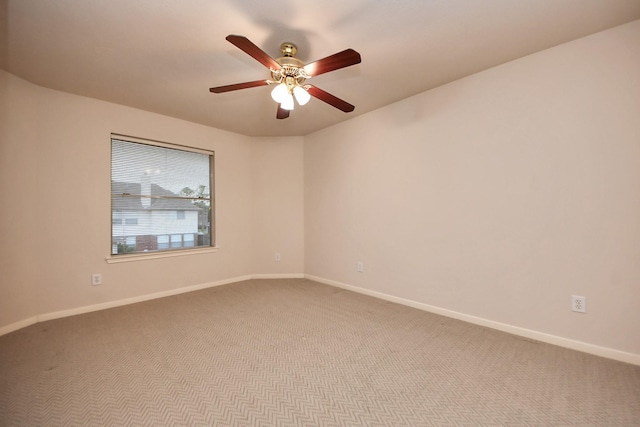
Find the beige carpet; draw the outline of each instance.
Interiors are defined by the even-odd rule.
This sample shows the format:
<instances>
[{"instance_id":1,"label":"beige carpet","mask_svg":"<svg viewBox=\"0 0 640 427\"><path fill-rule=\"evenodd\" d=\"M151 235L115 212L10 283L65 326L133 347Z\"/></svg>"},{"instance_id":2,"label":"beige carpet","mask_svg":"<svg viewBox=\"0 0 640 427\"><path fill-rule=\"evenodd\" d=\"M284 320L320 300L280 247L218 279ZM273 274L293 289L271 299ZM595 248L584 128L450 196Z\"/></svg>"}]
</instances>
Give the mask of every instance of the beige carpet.
<instances>
[{"instance_id":1,"label":"beige carpet","mask_svg":"<svg viewBox=\"0 0 640 427\"><path fill-rule=\"evenodd\" d=\"M305 280L289 279L248 281L114 309L40 323L0 338L0 425L40 426L79 425L325 426L397 426L494 425L527 426L565 425L640 426L640 368L521 338Z\"/></svg>"}]
</instances>

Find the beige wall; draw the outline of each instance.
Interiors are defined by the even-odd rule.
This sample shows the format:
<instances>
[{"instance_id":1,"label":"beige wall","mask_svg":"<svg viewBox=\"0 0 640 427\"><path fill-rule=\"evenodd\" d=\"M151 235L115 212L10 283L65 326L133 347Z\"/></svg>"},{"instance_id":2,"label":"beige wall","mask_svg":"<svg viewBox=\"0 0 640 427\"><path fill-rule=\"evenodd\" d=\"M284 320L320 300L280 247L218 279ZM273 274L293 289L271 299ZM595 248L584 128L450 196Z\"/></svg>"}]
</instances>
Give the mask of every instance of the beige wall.
<instances>
[{"instance_id":1,"label":"beige wall","mask_svg":"<svg viewBox=\"0 0 640 427\"><path fill-rule=\"evenodd\" d=\"M39 114L39 100L36 88L30 85L21 85L19 81L0 70L0 327L32 316L38 309L35 284L40 281L39 270L35 264L33 236L38 232L40 212L34 208L41 194L36 175L37 165L37 130L34 124ZM31 166L23 166L26 158Z\"/></svg>"},{"instance_id":2,"label":"beige wall","mask_svg":"<svg viewBox=\"0 0 640 427\"><path fill-rule=\"evenodd\" d=\"M303 272L302 223L302 140L293 138L275 139L258 144L250 138L130 108L38 87L4 72L0 72L0 96L2 100L0 162L2 217L0 224L1 251L0 304L0 328L38 316L241 277L256 273ZM213 253L113 264L104 261L110 250L110 132L215 150L216 157L216 218L218 251ZM271 259L276 249L283 253L283 262L269 266L262 259ZM91 273L103 274L103 286L90 286ZM252 226L254 220L265 221L268 232Z\"/></svg>"},{"instance_id":3,"label":"beige wall","mask_svg":"<svg viewBox=\"0 0 640 427\"><path fill-rule=\"evenodd\" d=\"M302 276L304 272L304 222L303 199L304 182L303 165L303 137L289 137L287 138L253 138L251 164L252 165L253 199L252 225L253 229L253 272L257 274L295 275ZM275 261L275 253L280 253L280 262Z\"/></svg>"},{"instance_id":4,"label":"beige wall","mask_svg":"<svg viewBox=\"0 0 640 427\"><path fill-rule=\"evenodd\" d=\"M359 117L305 138L305 272L309 275L504 324L640 355L640 112L640 20L636 22L511 62ZM587 296L587 314L570 312L571 294ZM356 262L364 262L365 272L357 273Z\"/></svg>"}]
</instances>

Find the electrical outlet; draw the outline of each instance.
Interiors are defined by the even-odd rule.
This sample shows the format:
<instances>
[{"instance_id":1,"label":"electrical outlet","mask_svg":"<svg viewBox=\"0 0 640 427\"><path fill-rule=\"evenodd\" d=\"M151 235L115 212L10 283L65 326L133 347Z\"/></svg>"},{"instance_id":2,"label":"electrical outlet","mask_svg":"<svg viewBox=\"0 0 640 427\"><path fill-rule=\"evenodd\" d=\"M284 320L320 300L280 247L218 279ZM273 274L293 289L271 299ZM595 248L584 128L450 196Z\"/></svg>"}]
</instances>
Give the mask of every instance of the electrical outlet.
<instances>
[{"instance_id":1,"label":"electrical outlet","mask_svg":"<svg viewBox=\"0 0 640 427\"><path fill-rule=\"evenodd\" d=\"M100 273L94 273L96 274L92 274L92 285L94 286L103 284L102 283L102 277Z\"/></svg>"},{"instance_id":2,"label":"electrical outlet","mask_svg":"<svg viewBox=\"0 0 640 427\"><path fill-rule=\"evenodd\" d=\"M586 313L586 298L587 297L583 296L572 295L572 311Z\"/></svg>"},{"instance_id":3,"label":"electrical outlet","mask_svg":"<svg viewBox=\"0 0 640 427\"><path fill-rule=\"evenodd\" d=\"M364 266L363 262L359 261L358 263L357 261L357 271L360 272L364 272Z\"/></svg>"},{"instance_id":4,"label":"electrical outlet","mask_svg":"<svg viewBox=\"0 0 640 427\"><path fill-rule=\"evenodd\" d=\"M281 261L281 254L279 253L275 253L275 261L277 262Z\"/></svg>"}]
</instances>

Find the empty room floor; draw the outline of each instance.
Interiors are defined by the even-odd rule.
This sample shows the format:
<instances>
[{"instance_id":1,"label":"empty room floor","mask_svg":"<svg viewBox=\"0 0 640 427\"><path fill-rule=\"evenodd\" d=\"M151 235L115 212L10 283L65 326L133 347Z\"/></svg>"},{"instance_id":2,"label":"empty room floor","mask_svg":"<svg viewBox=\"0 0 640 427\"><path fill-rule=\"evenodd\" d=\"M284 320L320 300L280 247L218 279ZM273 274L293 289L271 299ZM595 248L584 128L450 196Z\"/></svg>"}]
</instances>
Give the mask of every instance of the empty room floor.
<instances>
[{"instance_id":1,"label":"empty room floor","mask_svg":"<svg viewBox=\"0 0 640 427\"><path fill-rule=\"evenodd\" d=\"M39 323L0 337L0 425L172 425L281 426L526 425L627 426L640 425L640 367L526 339L304 279L246 281L121 307Z\"/></svg>"}]
</instances>

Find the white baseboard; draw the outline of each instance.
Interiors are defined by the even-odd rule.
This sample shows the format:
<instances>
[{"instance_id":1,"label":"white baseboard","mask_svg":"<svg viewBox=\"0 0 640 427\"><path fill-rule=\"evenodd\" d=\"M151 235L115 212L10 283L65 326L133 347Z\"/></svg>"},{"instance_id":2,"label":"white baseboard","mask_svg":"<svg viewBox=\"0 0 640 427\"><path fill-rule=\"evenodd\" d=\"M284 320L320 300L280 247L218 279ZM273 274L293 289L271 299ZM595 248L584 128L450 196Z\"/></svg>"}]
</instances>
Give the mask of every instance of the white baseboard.
<instances>
[{"instance_id":1,"label":"white baseboard","mask_svg":"<svg viewBox=\"0 0 640 427\"><path fill-rule=\"evenodd\" d=\"M185 293L228 284L247 280L256 279L298 278L304 278L304 274L267 274L247 275L180 288L128 298L97 304L41 314L1 327L0 328L0 336L4 335L34 324L40 322L51 320L122 306Z\"/></svg>"},{"instance_id":2,"label":"white baseboard","mask_svg":"<svg viewBox=\"0 0 640 427\"><path fill-rule=\"evenodd\" d=\"M37 316L38 322L50 320L112 308L171 296L195 291L204 289L252 279L252 275L247 275L218 281L205 283L196 285L149 294L113 301L87 306L80 307L66 310L44 314Z\"/></svg>"},{"instance_id":3,"label":"white baseboard","mask_svg":"<svg viewBox=\"0 0 640 427\"><path fill-rule=\"evenodd\" d=\"M251 275L252 279L301 279L305 278L305 274L303 273L294 273L290 274L257 274Z\"/></svg>"},{"instance_id":4,"label":"white baseboard","mask_svg":"<svg viewBox=\"0 0 640 427\"><path fill-rule=\"evenodd\" d=\"M180 294L233 283L253 279L275 279L304 278L381 299L452 318L551 344L615 360L640 366L640 355L617 350L536 331L486 319L394 296L311 275L299 273L292 274L258 274L242 276L144 295L92 305L42 314L27 318L11 324L0 327L0 336L4 335L34 324L40 322L122 306Z\"/></svg>"},{"instance_id":5,"label":"white baseboard","mask_svg":"<svg viewBox=\"0 0 640 427\"><path fill-rule=\"evenodd\" d=\"M32 325L38 322L37 316L35 316L1 327L0 328L0 336L10 333L15 331Z\"/></svg>"},{"instance_id":6,"label":"white baseboard","mask_svg":"<svg viewBox=\"0 0 640 427\"><path fill-rule=\"evenodd\" d=\"M305 275L306 279L333 286L418 309L440 315L464 321L470 323L498 330L523 337L607 358L640 366L640 355L621 351L549 334L494 321L446 309L374 291L311 275Z\"/></svg>"}]
</instances>

